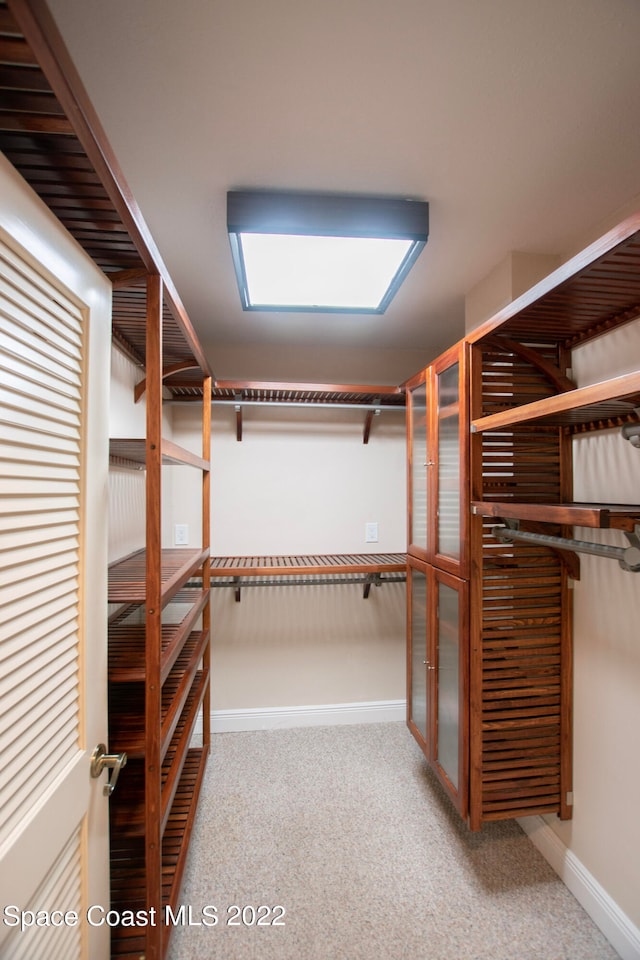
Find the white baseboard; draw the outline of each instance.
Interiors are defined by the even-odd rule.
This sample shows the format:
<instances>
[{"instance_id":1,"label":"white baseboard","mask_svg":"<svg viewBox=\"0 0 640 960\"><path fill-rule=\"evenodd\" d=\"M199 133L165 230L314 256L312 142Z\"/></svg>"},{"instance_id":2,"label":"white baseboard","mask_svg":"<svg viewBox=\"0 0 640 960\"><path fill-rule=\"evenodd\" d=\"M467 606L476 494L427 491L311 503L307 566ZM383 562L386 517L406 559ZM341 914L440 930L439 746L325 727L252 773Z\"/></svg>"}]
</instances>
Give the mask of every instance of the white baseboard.
<instances>
[{"instance_id":1,"label":"white baseboard","mask_svg":"<svg viewBox=\"0 0 640 960\"><path fill-rule=\"evenodd\" d=\"M518 821L533 843L560 877L617 952L622 960L640 960L640 930L631 921L582 863L564 844L541 816L522 818Z\"/></svg>"},{"instance_id":2,"label":"white baseboard","mask_svg":"<svg viewBox=\"0 0 640 960\"><path fill-rule=\"evenodd\" d=\"M266 708L254 708L227 710L214 710L211 714L211 729L214 734L219 733L327 725L358 724L376 722L403 721L406 717L406 701L402 700L382 701L314 705Z\"/></svg>"}]
</instances>

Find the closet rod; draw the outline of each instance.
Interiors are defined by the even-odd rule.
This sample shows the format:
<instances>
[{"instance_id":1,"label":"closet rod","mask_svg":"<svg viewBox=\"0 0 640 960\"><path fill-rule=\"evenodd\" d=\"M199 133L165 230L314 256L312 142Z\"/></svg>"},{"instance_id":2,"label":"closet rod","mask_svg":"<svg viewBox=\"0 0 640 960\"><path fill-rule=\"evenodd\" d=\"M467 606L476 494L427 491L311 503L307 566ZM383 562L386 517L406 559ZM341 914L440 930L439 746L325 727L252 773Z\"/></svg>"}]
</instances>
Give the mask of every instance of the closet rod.
<instances>
[{"instance_id":1,"label":"closet rod","mask_svg":"<svg viewBox=\"0 0 640 960\"><path fill-rule=\"evenodd\" d=\"M625 533L631 545L627 548L591 542L520 530L507 524L506 526L493 526L492 535L497 539L506 543L516 540L520 540L571 551L605 557L618 560L622 569L631 572L640 572L640 527L636 526L636 533Z\"/></svg>"},{"instance_id":2,"label":"closet rod","mask_svg":"<svg viewBox=\"0 0 640 960\"><path fill-rule=\"evenodd\" d=\"M295 401L249 400L245 401L225 400L217 400L213 399L212 405L232 407L236 409L240 407L248 408L260 406L302 407L311 408L319 407L327 409L352 409L381 411L382 410L406 410L406 406L402 404L386 405L378 403L351 403L347 402Z\"/></svg>"}]
</instances>

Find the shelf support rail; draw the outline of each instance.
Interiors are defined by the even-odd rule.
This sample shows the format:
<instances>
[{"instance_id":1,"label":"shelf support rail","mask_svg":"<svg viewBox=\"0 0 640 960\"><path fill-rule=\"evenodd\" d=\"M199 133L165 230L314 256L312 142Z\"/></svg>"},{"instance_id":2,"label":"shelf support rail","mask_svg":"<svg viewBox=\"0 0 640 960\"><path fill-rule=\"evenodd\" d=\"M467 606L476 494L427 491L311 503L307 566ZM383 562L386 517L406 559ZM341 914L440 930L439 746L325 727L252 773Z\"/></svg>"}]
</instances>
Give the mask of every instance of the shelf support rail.
<instances>
[{"instance_id":1,"label":"shelf support rail","mask_svg":"<svg viewBox=\"0 0 640 960\"><path fill-rule=\"evenodd\" d=\"M502 522L503 526L497 525L492 528L492 534L497 540L507 543L517 540L526 541L555 548L610 558L617 559L621 568L629 572L640 572L640 525L636 525L633 533L625 531L625 535L629 541L629 547L622 547L579 540L528 531L519 530L519 521L505 518Z\"/></svg>"}]
</instances>

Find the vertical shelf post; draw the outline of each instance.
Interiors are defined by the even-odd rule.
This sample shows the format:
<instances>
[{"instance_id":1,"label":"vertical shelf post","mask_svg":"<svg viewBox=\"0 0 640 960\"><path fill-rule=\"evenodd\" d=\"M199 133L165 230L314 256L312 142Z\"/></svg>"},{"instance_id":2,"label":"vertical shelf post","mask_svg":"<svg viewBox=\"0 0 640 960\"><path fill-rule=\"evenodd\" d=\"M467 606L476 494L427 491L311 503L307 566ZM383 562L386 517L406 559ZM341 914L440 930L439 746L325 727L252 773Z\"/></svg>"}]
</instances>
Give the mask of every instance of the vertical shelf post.
<instances>
[{"instance_id":1,"label":"vertical shelf post","mask_svg":"<svg viewBox=\"0 0 640 960\"><path fill-rule=\"evenodd\" d=\"M209 635L203 657L203 669L210 677L203 700L203 745L205 752L209 752L211 735L210 726L211 702L211 601L210 596L203 612L203 630ZM203 589L210 590L211 585L210 568L210 513L211 494L210 481L210 468L202 472L202 547L206 552L206 558L203 565L202 576ZM202 422L202 456L210 465L211 449L211 415L212 381L210 376L206 376L203 381Z\"/></svg>"},{"instance_id":2,"label":"vertical shelf post","mask_svg":"<svg viewBox=\"0 0 640 960\"><path fill-rule=\"evenodd\" d=\"M146 636L145 659L146 678L145 701L145 860L146 908L155 910L156 925L146 928L146 960L161 960L163 935L162 892L162 856L161 747L159 733L161 726L161 693L162 588L161 571L162 364L162 278L156 274L147 277L146 326L147 399L146 414L147 445L146 456Z\"/></svg>"}]
</instances>

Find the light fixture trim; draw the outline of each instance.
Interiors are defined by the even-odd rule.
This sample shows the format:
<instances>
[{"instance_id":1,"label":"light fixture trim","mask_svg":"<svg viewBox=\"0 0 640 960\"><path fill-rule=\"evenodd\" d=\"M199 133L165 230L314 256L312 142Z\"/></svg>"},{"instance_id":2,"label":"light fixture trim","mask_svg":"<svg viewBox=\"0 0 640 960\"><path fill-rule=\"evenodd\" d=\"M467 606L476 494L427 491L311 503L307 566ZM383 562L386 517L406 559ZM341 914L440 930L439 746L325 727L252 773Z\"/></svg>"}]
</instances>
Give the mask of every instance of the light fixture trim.
<instances>
[{"instance_id":1,"label":"light fixture trim","mask_svg":"<svg viewBox=\"0 0 640 960\"><path fill-rule=\"evenodd\" d=\"M264 311L380 314L384 312L428 239L429 221L428 202L393 198L264 191L230 191L227 195L227 223L234 264L243 310ZM302 238L302 243L310 245L309 237L319 238L320 245L330 246L329 238L353 241L363 239L368 241L383 240L402 241L402 255L397 258L394 271L384 289L365 300L348 295L344 303L334 299L318 301L318 291L298 297L292 294L278 295L279 302L271 302L249 277L254 257L247 244L259 244L258 238L246 235L272 235ZM364 268L352 266L352 270L364 275ZM291 259L286 264L291 275ZM380 277L375 278L380 291ZM367 245L373 248L377 245L371 242Z\"/></svg>"}]
</instances>

